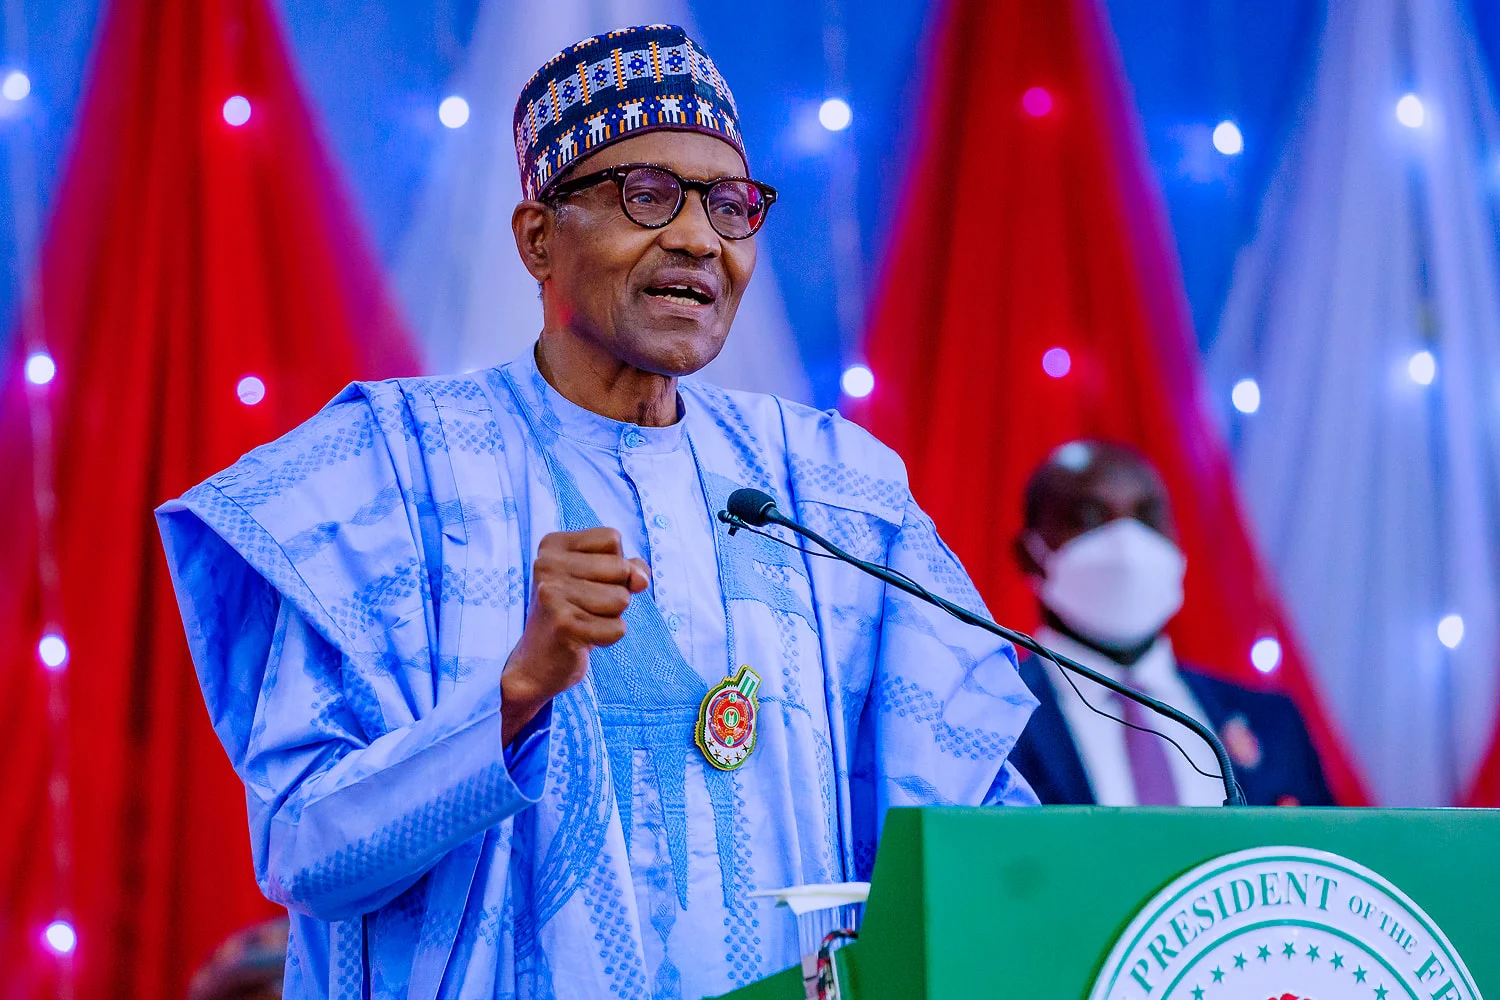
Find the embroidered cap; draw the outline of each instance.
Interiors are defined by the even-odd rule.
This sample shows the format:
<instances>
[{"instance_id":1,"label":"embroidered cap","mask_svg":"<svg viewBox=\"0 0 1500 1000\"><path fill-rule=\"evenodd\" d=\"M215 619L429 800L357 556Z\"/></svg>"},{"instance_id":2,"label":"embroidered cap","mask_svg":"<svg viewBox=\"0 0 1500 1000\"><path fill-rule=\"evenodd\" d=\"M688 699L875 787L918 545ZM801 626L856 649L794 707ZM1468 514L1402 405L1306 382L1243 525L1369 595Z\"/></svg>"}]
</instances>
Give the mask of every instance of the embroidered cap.
<instances>
[{"instance_id":1,"label":"embroidered cap","mask_svg":"<svg viewBox=\"0 0 1500 1000\"><path fill-rule=\"evenodd\" d=\"M658 130L695 131L715 136L731 144L746 160L733 97L712 59L679 27L668 24L624 28L588 38L564 49L539 69L522 89L514 114L515 140L523 190L527 198L538 198L579 158L627 136Z\"/></svg>"}]
</instances>

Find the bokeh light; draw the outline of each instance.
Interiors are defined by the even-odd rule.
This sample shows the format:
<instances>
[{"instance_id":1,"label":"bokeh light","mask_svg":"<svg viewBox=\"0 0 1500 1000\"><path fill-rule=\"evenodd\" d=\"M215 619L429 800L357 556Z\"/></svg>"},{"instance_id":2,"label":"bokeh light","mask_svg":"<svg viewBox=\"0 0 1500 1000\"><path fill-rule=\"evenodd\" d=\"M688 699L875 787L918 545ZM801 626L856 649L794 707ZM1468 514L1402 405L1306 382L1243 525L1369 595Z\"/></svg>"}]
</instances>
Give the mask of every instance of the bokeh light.
<instances>
[{"instance_id":1,"label":"bokeh light","mask_svg":"<svg viewBox=\"0 0 1500 1000\"><path fill-rule=\"evenodd\" d=\"M249 375L242 378L237 384L236 393L239 400L247 406L253 406L259 403L264 399L266 388L264 382L259 378L253 375Z\"/></svg>"},{"instance_id":2,"label":"bokeh light","mask_svg":"<svg viewBox=\"0 0 1500 1000\"><path fill-rule=\"evenodd\" d=\"M28 76L20 70L12 70L4 76L3 82L0 82L0 95L12 102L19 102L23 100L29 95L31 88L31 83Z\"/></svg>"},{"instance_id":3,"label":"bokeh light","mask_svg":"<svg viewBox=\"0 0 1500 1000\"><path fill-rule=\"evenodd\" d=\"M1429 385L1434 381L1436 372L1436 363L1433 355L1430 351L1423 350L1413 354L1408 361L1407 370L1411 379L1418 384L1425 386Z\"/></svg>"},{"instance_id":4,"label":"bokeh light","mask_svg":"<svg viewBox=\"0 0 1500 1000\"><path fill-rule=\"evenodd\" d=\"M827 99L820 104L818 115L820 124L829 131L841 131L848 128L852 122L852 110L849 104L841 98L834 97Z\"/></svg>"},{"instance_id":5,"label":"bokeh light","mask_svg":"<svg viewBox=\"0 0 1500 1000\"><path fill-rule=\"evenodd\" d=\"M1257 382L1250 378L1243 378L1233 386L1231 393L1231 400L1236 410L1247 415L1257 412L1261 404L1261 392Z\"/></svg>"},{"instance_id":6,"label":"bokeh light","mask_svg":"<svg viewBox=\"0 0 1500 1000\"><path fill-rule=\"evenodd\" d=\"M52 381L56 374L56 364L50 355L44 352L35 352L28 357L25 366L25 373L28 381L36 385L43 385Z\"/></svg>"},{"instance_id":7,"label":"bokeh light","mask_svg":"<svg viewBox=\"0 0 1500 1000\"><path fill-rule=\"evenodd\" d=\"M875 382L873 374L869 368L861 364L849 366L843 373L841 379L841 388L846 395L856 398L862 398L868 396L873 390Z\"/></svg>"},{"instance_id":8,"label":"bokeh light","mask_svg":"<svg viewBox=\"0 0 1500 1000\"><path fill-rule=\"evenodd\" d=\"M1464 635L1464 623L1462 617L1457 614L1449 614L1441 619L1437 627L1437 634L1440 642L1449 649L1454 649L1461 643Z\"/></svg>"},{"instance_id":9,"label":"bokeh light","mask_svg":"<svg viewBox=\"0 0 1500 1000\"><path fill-rule=\"evenodd\" d=\"M1061 378L1068 374L1071 369L1071 358L1069 352L1061 347L1052 347L1043 353L1042 366L1045 373L1052 378Z\"/></svg>"},{"instance_id":10,"label":"bokeh light","mask_svg":"<svg viewBox=\"0 0 1500 1000\"><path fill-rule=\"evenodd\" d=\"M1271 637L1262 637L1253 644L1250 653L1251 663L1256 670L1263 674L1268 674L1274 671L1280 664L1282 655L1282 649L1278 640Z\"/></svg>"},{"instance_id":11,"label":"bokeh light","mask_svg":"<svg viewBox=\"0 0 1500 1000\"><path fill-rule=\"evenodd\" d=\"M459 129L468 122L470 115L470 108L468 102L461 96L454 95L443 98L438 109L438 115L442 124L450 129Z\"/></svg>"},{"instance_id":12,"label":"bokeh light","mask_svg":"<svg viewBox=\"0 0 1500 1000\"><path fill-rule=\"evenodd\" d=\"M77 935L75 929L67 920L55 920L48 924L43 933L43 940L47 947L55 953L61 955L71 954L77 944Z\"/></svg>"},{"instance_id":13,"label":"bokeh light","mask_svg":"<svg viewBox=\"0 0 1500 1000\"><path fill-rule=\"evenodd\" d=\"M1415 94L1407 93L1397 103L1395 112L1399 122L1409 128L1419 128L1425 123L1425 109L1421 100Z\"/></svg>"},{"instance_id":14,"label":"bokeh light","mask_svg":"<svg viewBox=\"0 0 1500 1000\"><path fill-rule=\"evenodd\" d=\"M1239 128L1233 121L1223 120L1215 127L1212 134L1212 141L1216 150L1222 154L1228 156L1238 155L1243 151L1244 145L1243 136Z\"/></svg>"},{"instance_id":15,"label":"bokeh light","mask_svg":"<svg viewBox=\"0 0 1500 1000\"><path fill-rule=\"evenodd\" d=\"M69 651L65 640L58 633L47 633L39 640L37 648L38 657L49 670L58 670L64 667L68 661Z\"/></svg>"},{"instance_id":16,"label":"bokeh light","mask_svg":"<svg viewBox=\"0 0 1500 1000\"><path fill-rule=\"evenodd\" d=\"M251 105L247 98L240 95L235 95L226 100L222 109L223 118L229 125L237 127L245 124L251 118Z\"/></svg>"},{"instance_id":17,"label":"bokeh light","mask_svg":"<svg viewBox=\"0 0 1500 1000\"><path fill-rule=\"evenodd\" d=\"M1025 91L1022 97L1022 107L1025 112L1034 117L1043 117L1052 110L1053 102L1049 92L1041 87L1033 87Z\"/></svg>"}]
</instances>

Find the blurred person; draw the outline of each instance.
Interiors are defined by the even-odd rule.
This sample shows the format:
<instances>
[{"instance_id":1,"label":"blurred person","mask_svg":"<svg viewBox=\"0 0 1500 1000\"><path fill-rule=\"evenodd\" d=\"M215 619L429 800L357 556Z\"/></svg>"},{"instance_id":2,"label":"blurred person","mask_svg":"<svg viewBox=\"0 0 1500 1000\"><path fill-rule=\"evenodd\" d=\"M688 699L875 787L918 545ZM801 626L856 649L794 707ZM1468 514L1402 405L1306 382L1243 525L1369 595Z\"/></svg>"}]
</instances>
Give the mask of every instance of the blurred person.
<instances>
[{"instance_id":1,"label":"blurred person","mask_svg":"<svg viewBox=\"0 0 1500 1000\"><path fill-rule=\"evenodd\" d=\"M289 931L289 920L284 916L271 919L233 933L217 948L208 962L196 972L189 986L187 1000L279 1000L283 995L283 982Z\"/></svg>"},{"instance_id":2,"label":"blurred person","mask_svg":"<svg viewBox=\"0 0 1500 1000\"><path fill-rule=\"evenodd\" d=\"M1171 503L1159 474L1139 453L1120 445L1101 441L1076 441L1060 446L1030 478L1025 491L1023 528L1012 549L1038 598L1043 625L1035 636L1042 644L1183 711L1214 728L1227 748L1248 803L1255 805L1333 805L1318 758L1297 708L1287 697L1243 687L1178 663L1164 629L1182 606L1185 560L1178 548ZM1196 734L1079 676L1062 677L1058 666L1024 653L1020 673L1040 702L1010 758L1046 804L1157 805L1221 805L1225 795L1214 756ZM1133 724L1168 733L1192 759L1192 763L1162 738L1126 727L1089 709L1079 692L1096 707Z\"/></svg>"},{"instance_id":3,"label":"blurred person","mask_svg":"<svg viewBox=\"0 0 1500 1000\"><path fill-rule=\"evenodd\" d=\"M508 365L462 376L354 384L309 422L161 508L159 518L202 688L217 731L247 789L256 875L266 895L292 909L288 996L713 996L798 962L795 922L751 891L867 878L884 809L892 805L1037 802L1005 757L1035 703L1016 671L1012 647L858 573L747 532L730 539L714 516L738 485L762 487L842 544L977 605L972 585L911 497L899 458L838 414L686 379L720 352L755 263L755 237L776 192L751 179L732 98L712 60L678 28L652 25L587 38L550 60L521 92L514 126L525 197L512 214L517 250L541 289L544 323L536 346Z\"/></svg>"}]
</instances>

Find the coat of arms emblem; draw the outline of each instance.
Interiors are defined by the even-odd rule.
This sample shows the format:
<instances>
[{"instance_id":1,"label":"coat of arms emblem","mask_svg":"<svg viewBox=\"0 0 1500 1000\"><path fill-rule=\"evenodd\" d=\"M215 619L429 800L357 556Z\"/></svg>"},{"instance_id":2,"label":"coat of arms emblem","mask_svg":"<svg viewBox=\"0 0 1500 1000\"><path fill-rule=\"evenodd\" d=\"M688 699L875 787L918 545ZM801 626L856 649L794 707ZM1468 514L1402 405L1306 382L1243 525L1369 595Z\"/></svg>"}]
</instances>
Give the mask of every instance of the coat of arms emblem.
<instances>
[{"instance_id":1,"label":"coat of arms emblem","mask_svg":"<svg viewBox=\"0 0 1500 1000\"><path fill-rule=\"evenodd\" d=\"M1118 941L1096 981L1089 1000L1243 1000L1249 996L1274 1000L1426 1000L1482 1000L1465 964L1433 919L1389 881L1347 857L1299 846L1255 848L1213 858L1187 872L1148 900Z\"/></svg>"}]
</instances>

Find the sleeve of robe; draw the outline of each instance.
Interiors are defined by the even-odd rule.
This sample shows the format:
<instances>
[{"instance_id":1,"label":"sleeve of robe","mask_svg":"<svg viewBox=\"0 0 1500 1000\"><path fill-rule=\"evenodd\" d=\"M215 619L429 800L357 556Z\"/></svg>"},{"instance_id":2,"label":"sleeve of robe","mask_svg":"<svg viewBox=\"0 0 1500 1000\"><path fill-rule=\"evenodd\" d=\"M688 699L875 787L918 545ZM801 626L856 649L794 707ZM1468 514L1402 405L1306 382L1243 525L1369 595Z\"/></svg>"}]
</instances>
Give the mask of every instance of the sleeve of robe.
<instances>
[{"instance_id":1,"label":"sleeve of robe","mask_svg":"<svg viewBox=\"0 0 1500 1000\"><path fill-rule=\"evenodd\" d=\"M1036 805L1036 795L1007 758L1037 703L1019 676L1014 648L1005 640L957 620L941 610L838 563L809 558L809 569L824 605L825 660L834 672L829 702L839 707L836 724L849 738L850 839L845 852L852 878L868 878L886 811L895 806ZM945 598L978 613L988 614L966 571L912 497L903 461L863 429L838 415L783 402L781 422L792 467L791 499L801 520L855 555L891 567Z\"/></svg>"},{"instance_id":2,"label":"sleeve of robe","mask_svg":"<svg viewBox=\"0 0 1500 1000\"><path fill-rule=\"evenodd\" d=\"M893 806L944 805L1037 805L1034 792L1007 758L1037 702L1019 677L1013 645L894 588L885 587L880 643L863 722L874 750L872 762L877 817ZM908 495L902 524L888 548L886 564L955 603L982 614L988 614L961 564L939 537L932 521Z\"/></svg>"},{"instance_id":3,"label":"sleeve of robe","mask_svg":"<svg viewBox=\"0 0 1500 1000\"><path fill-rule=\"evenodd\" d=\"M433 591L443 570L441 548L454 529L444 511L442 455L429 438L442 429L424 418L422 401L387 383L351 388L304 425L159 509L157 515L199 679L215 730L245 785L256 877L267 897L290 908L331 922L373 911L411 886L457 846L538 801L546 758L544 728L508 763L502 748L498 673L504 650L489 665L447 662ZM464 686L442 698L444 671L494 669L497 684Z\"/></svg>"}]
</instances>

